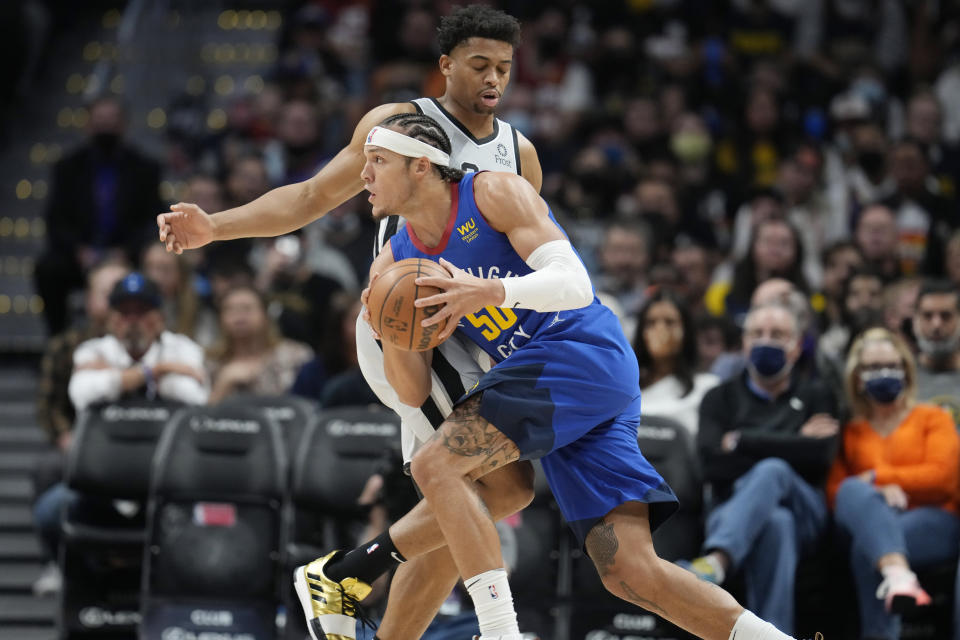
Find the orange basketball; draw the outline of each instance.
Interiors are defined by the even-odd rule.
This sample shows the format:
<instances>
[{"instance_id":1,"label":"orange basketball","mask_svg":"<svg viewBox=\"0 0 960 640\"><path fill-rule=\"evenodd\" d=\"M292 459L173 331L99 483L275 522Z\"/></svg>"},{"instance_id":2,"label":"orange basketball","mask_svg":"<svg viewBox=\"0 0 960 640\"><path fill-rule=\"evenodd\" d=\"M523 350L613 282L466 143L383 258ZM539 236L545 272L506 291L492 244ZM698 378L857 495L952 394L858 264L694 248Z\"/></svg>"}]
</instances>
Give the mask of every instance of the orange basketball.
<instances>
[{"instance_id":1,"label":"orange basketball","mask_svg":"<svg viewBox=\"0 0 960 640\"><path fill-rule=\"evenodd\" d=\"M436 262L420 258L410 258L396 262L384 271L374 283L369 293L368 304L372 325L384 340L401 349L411 351L425 351L440 344L439 335L446 325L446 321L427 327L421 326L422 319L434 315L442 305L419 308L414 305L414 300L443 292L436 287L418 286L414 281L421 276L450 277L448 272Z\"/></svg>"}]
</instances>

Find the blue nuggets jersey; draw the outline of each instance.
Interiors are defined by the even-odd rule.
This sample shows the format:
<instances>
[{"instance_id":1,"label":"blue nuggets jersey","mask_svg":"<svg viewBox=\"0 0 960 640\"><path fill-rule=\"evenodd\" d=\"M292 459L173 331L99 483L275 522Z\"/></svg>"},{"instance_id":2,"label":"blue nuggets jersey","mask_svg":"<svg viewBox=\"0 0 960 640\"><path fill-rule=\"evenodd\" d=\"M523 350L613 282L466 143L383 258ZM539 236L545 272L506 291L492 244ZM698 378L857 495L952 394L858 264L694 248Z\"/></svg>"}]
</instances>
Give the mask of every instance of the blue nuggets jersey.
<instances>
[{"instance_id":1,"label":"blue nuggets jersey","mask_svg":"<svg viewBox=\"0 0 960 640\"><path fill-rule=\"evenodd\" d=\"M453 189L453 211L440 243L436 248L425 247L409 224L390 240L395 260L417 257L438 261L441 256L459 268L477 277L486 278L502 278L530 274L532 270L513 248L506 235L490 227L476 206L472 183L477 173L468 173ZM459 329L466 337L477 344L497 362L501 362L532 339L549 330L553 333L561 333L568 338L577 333L585 341L609 340L620 342L622 347L632 354L615 315L594 297L593 302L585 308L568 311L541 313L533 310L489 307L464 317ZM556 222L551 211L550 219Z\"/></svg>"},{"instance_id":2,"label":"blue nuggets jersey","mask_svg":"<svg viewBox=\"0 0 960 640\"><path fill-rule=\"evenodd\" d=\"M581 542L601 518L625 502L637 501L650 504L650 525L654 529L678 507L675 495L638 449L637 432L640 416L639 372L636 358L614 314L594 297L591 304L580 309L547 313L532 310L488 307L464 317L458 330L486 351L497 363L460 400L461 404L479 396L479 415L514 442L522 459L538 458L563 515ZM449 222L437 247L424 247L409 224L390 240L395 260L416 257L437 260L441 257L477 277L492 278L528 275L532 270L514 250L506 235L492 229L476 206L473 189L474 172L452 187L453 202Z\"/></svg>"}]
</instances>

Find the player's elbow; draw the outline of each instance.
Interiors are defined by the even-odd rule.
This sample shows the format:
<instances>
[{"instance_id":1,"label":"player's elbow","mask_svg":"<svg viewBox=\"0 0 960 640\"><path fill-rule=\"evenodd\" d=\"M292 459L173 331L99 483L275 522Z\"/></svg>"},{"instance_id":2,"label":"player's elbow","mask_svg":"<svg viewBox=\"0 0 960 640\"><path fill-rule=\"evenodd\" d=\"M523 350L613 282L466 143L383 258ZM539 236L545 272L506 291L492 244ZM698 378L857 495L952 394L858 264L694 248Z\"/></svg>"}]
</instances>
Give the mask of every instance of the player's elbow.
<instances>
[{"instance_id":1,"label":"player's elbow","mask_svg":"<svg viewBox=\"0 0 960 640\"><path fill-rule=\"evenodd\" d=\"M589 276L585 270L570 279L568 298L569 298L572 309L586 307L592 303L594 296L593 288Z\"/></svg>"},{"instance_id":2,"label":"player's elbow","mask_svg":"<svg viewBox=\"0 0 960 640\"><path fill-rule=\"evenodd\" d=\"M428 359L424 357L424 353L399 351L384 344L384 369L387 380L396 393L399 401L405 405L419 408L425 402L431 391L432 383Z\"/></svg>"},{"instance_id":3,"label":"player's elbow","mask_svg":"<svg viewBox=\"0 0 960 640\"><path fill-rule=\"evenodd\" d=\"M427 399L431 390L430 379L412 375L408 372L403 371L387 366L386 370L388 381L395 391L400 402L405 405L417 408L421 407Z\"/></svg>"},{"instance_id":4,"label":"player's elbow","mask_svg":"<svg viewBox=\"0 0 960 640\"><path fill-rule=\"evenodd\" d=\"M592 303L594 296L592 285L589 276L585 270L581 272L571 272L564 282L564 286L557 292L557 302L558 310L571 310L586 307Z\"/></svg>"},{"instance_id":5,"label":"player's elbow","mask_svg":"<svg viewBox=\"0 0 960 640\"><path fill-rule=\"evenodd\" d=\"M419 408L424 404L429 396L430 391L429 387L425 388L418 386L401 385L401 387L396 389L400 402L407 406Z\"/></svg>"}]
</instances>

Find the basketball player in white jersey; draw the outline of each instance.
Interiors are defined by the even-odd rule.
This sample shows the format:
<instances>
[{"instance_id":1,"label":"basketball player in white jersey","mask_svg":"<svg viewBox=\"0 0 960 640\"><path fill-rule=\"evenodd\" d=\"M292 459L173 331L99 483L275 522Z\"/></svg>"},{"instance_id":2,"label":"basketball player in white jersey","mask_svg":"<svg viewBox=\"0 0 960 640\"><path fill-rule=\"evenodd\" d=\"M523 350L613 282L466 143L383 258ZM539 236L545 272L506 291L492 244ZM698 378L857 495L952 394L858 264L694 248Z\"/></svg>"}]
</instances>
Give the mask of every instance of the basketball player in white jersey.
<instances>
[{"instance_id":1,"label":"basketball player in white jersey","mask_svg":"<svg viewBox=\"0 0 960 640\"><path fill-rule=\"evenodd\" d=\"M314 221L364 189L360 175L365 162L363 145L368 131L391 115L422 112L439 121L452 142L451 165L466 170L512 171L525 177L539 192L542 181L541 166L532 142L494 114L509 81L514 50L519 42L519 23L511 16L482 5L459 8L441 20L438 37L441 53L439 66L447 84L444 95L437 99L421 98L412 102L387 104L372 109L359 121L349 144L308 181L280 187L240 207L209 215L192 203L179 203L157 218L160 240L175 254L216 241L250 237L271 237L286 234ZM364 323L357 328L358 358L366 380L381 400L401 416L404 458L407 462L419 443L428 439L451 410L455 399L472 386L488 363L475 360L475 350L451 338L435 351L432 395L421 408L403 405L386 379L381 350ZM418 638L458 580L457 570L446 548L400 564L391 586L391 597L377 637L382 640ZM513 463L477 481L477 491L496 520L524 508L533 497L531 468L525 463ZM394 215L385 219L377 231L375 254L404 222ZM314 622L309 632L316 639L354 638L353 630L324 631ZM385 545L376 551L390 557L390 549ZM417 597L404 597L401 604L398 595L414 593ZM307 612L308 623L317 616ZM352 563L344 557L345 569Z\"/></svg>"}]
</instances>

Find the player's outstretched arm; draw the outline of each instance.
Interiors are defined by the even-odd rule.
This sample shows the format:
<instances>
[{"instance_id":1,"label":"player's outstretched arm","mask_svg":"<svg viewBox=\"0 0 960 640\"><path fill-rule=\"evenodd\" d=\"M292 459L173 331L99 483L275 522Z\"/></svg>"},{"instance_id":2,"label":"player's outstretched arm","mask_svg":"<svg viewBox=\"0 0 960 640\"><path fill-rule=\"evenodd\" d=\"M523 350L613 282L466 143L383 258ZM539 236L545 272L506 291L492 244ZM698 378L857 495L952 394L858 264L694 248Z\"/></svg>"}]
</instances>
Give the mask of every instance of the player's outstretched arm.
<instances>
[{"instance_id":1,"label":"player's outstretched arm","mask_svg":"<svg viewBox=\"0 0 960 640\"><path fill-rule=\"evenodd\" d=\"M279 187L242 206L209 215L194 204L180 203L172 206L170 212L158 215L157 220L160 240L165 243L167 250L179 253L186 249L196 248L212 242L247 237L269 237L283 235L306 225L360 192L363 186L360 176L364 163L363 144L370 129L390 115L415 111L415 107L409 103L393 103L379 106L368 112L358 123L349 144L315 175L304 182Z\"/></svg>"}]
</instances>

